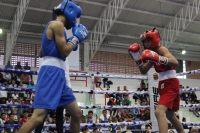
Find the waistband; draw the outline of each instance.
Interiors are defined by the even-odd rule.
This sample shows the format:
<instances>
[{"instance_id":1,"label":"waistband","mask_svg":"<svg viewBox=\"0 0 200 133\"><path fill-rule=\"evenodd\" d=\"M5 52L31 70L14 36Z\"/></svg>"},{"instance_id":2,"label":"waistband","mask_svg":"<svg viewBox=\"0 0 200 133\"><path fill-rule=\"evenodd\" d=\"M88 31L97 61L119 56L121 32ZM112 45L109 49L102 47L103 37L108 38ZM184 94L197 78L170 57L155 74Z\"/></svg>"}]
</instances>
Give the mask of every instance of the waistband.
<instances>
[{"instance_id":1,"label":"waistband","mask_svg":"<svg viewBox=\"0 0 200 133\"><path fill-rule=\"evenodd\" d=\"M167 79L176 78L176 71L174 70L167 70L169 71L161 72L159 74L159 81Z\"/></svg>"},{"instance_id":2,"label":"waistband","mask_svg":"<svg viewBox=\"0 0 200 133\"><path fill-rule=\"evenodd\" d=\"M41 67L44 66L48 66L46 65L50 66L53 66L58 67L64 70L66 70L66 66L65 61L62 60L58 58L49 56L46 56L42 58L43 60L41 66Z\"/></svg>"}]
</instances>

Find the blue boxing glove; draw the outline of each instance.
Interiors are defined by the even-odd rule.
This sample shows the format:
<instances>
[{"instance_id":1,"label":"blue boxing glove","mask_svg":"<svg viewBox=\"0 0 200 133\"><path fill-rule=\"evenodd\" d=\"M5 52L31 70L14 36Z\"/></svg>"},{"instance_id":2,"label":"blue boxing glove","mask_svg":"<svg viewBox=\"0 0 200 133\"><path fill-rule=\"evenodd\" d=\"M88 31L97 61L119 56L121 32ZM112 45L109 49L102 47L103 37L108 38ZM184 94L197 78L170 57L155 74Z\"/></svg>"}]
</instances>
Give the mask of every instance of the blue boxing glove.
<instances>
[{"instance_id":1,"label":"blue boxing glove","mask_svg":"<svg viewBox=\"0 0 200 133\"><path fill-rule=\"evenodd\" d=\"M86 38L87 40L87 38L89 35L89 33L85 26L81 24L78 25L73 27L72 30L73 36L69 38L69 39L68 43L72 44L74 48L75 50L76 48L80 42L81 44Z\"/></svg>"},{"instance_id":2,"label":"blue boxing glove","mask_svg":"<svg viewBox=\"0 0 200 133\"><path fill-rule=\"evenodd\" d=\"M77 46L73 48L73 51L77 51L78 47L78 44Z\"/></svg>"}]
</instances>

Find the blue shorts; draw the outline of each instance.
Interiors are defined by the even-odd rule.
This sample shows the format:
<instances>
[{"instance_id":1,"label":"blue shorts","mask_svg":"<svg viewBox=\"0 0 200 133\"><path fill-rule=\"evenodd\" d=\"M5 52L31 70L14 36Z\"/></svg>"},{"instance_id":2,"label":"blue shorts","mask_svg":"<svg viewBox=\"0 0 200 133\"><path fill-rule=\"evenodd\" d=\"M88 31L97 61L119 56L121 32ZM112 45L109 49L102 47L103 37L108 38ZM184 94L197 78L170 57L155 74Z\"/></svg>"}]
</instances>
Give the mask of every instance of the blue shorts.
<instances>
[{"instance_id":1,"label":"blue shorts","mask_svg":"<svg viewBox=\"0 0 200 133\"><path fill-rule=\"evenodd\" d=\"M76 100L76 99L73 93L70 88L66 85L65 71L62 69L58 67L52 66L42 66L40 69L39 73L36 87L36 91L34 101L34 108L37 108L54 110L58 107L69 104L70 103Z\"/></svg>"}]
</instances>

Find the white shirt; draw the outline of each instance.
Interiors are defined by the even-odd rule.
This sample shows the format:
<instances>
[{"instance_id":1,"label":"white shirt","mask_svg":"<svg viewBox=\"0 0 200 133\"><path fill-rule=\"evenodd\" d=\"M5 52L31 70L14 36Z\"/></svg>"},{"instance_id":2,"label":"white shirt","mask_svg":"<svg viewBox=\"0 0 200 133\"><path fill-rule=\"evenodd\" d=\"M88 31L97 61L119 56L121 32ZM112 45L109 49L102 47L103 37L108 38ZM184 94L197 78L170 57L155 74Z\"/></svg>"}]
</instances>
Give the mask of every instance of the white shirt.
<instances>
[{"instance_id":1,"label":"white shirt","mask_svg":"<svg viewBox=\"0 0 200 133\"><path fill-rule=\"evenodd\" d=\"M105 118L103 114L101 114L99 118L99 120L100 118L103 122ZM109 119L110 117L111 116L107 114L106 118Z\"/></svg>"},{"instance_id":2,"label":"white shirt","mask_svg":"<svg viewBox=\"0 0 200 133\"><path fill-rule=\"evenodd\" d=\"M12 98L16 100L19 96L17 95L19 94L14 95L16 94L12 94Z\"/></svg>"},{"instance_id":3,"label":"white shirt","mask_svg":"<svg viewBox=\"0 0 200 133\"><path fill-rule=\"evenodd\" d=\"M13 104L13 102L12 101L8 102L10 101L6 101L6 104Z\"/></svg>"},{"instance_id":4,"label":"white shirt","mask_svg":"<svg viewBox=\"0 0 200 133\"><path fill-rule=\"evenodd\" d=\"M3 97L7 98L7 91L0 91L0 98L4 98Z\"/></svg>"}]
</instances>

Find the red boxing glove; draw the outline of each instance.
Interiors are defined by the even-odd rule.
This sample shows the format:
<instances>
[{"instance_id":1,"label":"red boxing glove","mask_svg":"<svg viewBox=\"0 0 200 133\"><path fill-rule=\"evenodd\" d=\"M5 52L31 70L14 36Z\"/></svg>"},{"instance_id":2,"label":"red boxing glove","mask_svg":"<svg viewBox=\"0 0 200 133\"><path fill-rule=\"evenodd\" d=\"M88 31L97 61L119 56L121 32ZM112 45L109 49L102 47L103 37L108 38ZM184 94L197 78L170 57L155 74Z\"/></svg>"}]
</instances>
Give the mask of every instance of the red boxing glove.
<instances>
[{"instance_id":1,"label":"red boxing glove","mask_svg":"<svg viewBox=\"0 0 200 133\"><path fill-rule=\"evenodd\" d=\"M135 43L131 45L128 49L128 51L131 56L135 61L138 66L141 66L143 63L141 59L141 56L139 50L140 52L140 44Z\"/></svg>"},{"instance_id":2,"label":"red boxing glove","mask_svg":"<svg viewBox=\"0 0 200 133\"><path fill-rule=\"evenodd\" d=\"M148 60L155 62L157 62L161 64L167 65L168 63L168 58L163 56L161 56L155 52L150 50L145 50L143 51L141 57L142 55L142 59L144 62Z\"/></svg>"}]
</instances>

